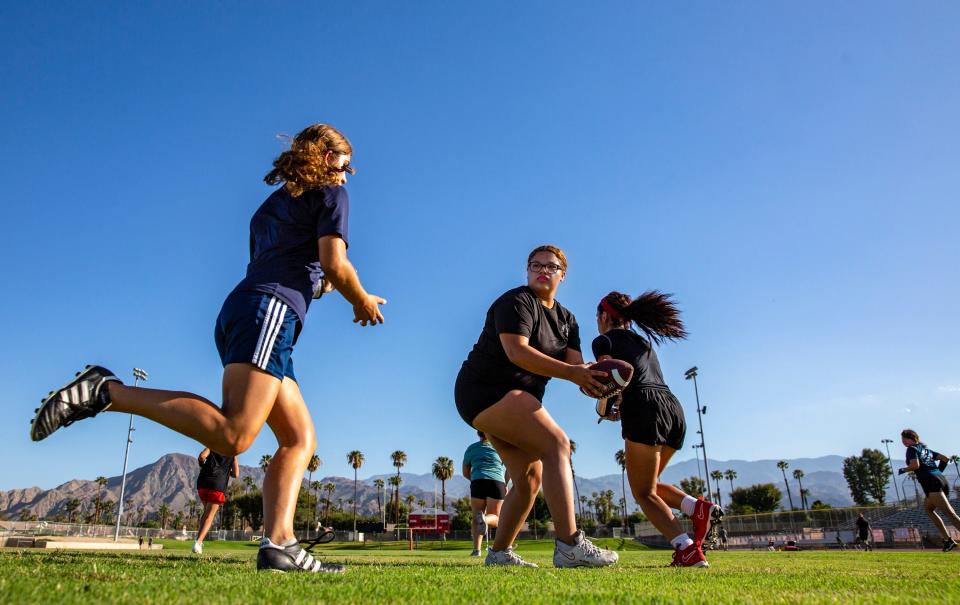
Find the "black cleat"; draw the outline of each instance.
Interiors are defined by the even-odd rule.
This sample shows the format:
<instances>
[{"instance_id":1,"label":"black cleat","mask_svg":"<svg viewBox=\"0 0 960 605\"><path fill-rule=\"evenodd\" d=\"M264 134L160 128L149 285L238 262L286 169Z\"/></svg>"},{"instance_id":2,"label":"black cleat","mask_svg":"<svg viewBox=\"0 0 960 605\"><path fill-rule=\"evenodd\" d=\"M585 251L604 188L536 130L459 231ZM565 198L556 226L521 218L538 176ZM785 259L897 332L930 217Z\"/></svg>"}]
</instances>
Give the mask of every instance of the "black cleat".
<instances>
[{"instance_id":1,"label":"black cleat","mask_svg":"<svg viewBox=\"0 0 960 605\"><path fill-rule=\"evenodd\" d=\"M257 558L257 570L281 572L340 573L344 573L344 566L336 564L321 562L301 547L299 542L282 548L266 547L260 547Z\"/></svg>"},{"instance_id":2,"label":"black cleat","mask_svg":"<svg viewBox=\"0 0 960 605\"><path fill-rule=\"evenodd\" d=\"M109 396L105 386L108 381L120 381L111 371L99 366L88 366L82 371L77 373L74 379L63 387L55 391L51 391L47 398L42 400L42 405L35 411L36 416L31 423L30 437L34 441L41 441L60 428L68 426L76 421L92 417L110 406Z\"/></svg>"},{"instance_id":3,"label":"black cleat","mask_svg":"<svg viewBox=\"0 0 960 605\"><path fill-rule=\"evenodd\" d=\"M948 539L944 541L943 552L949 552L957 546L957 542L952 539Z\"/></svg>"}]
</instances>

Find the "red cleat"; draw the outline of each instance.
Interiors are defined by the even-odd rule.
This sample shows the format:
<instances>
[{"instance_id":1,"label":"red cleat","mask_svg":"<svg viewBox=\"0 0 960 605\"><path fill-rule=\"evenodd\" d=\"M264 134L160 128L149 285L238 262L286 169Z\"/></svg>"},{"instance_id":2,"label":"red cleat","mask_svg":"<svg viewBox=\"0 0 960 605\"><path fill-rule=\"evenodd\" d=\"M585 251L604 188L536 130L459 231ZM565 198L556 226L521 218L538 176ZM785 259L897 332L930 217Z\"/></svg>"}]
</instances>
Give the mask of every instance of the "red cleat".
<instances>
[{"instance_id":1,"label":"red cleat","mask_svg":"<svg viewBox=\"0 0 960 605\"><path fill-rule=\"evenodd\" d=\"M718 506L700 497L699 497L696 502L692 517L692 521L694 529L694 534L693 539L696 546L701 549L704 539L710 531L713 524L718 523L723 515L722 509Z\"/></svg>"},{"instance_id":2,"label":"red cleat","mask_svg":"<svg viewBox=\"0 0 960 605\"><path fill-rule=\"evenodd\" d=\"M672 562L671 567L710 567L706 559L704 554L698 545L695 543L684 549L675 549Z\"/></svg>"}]
</instances>

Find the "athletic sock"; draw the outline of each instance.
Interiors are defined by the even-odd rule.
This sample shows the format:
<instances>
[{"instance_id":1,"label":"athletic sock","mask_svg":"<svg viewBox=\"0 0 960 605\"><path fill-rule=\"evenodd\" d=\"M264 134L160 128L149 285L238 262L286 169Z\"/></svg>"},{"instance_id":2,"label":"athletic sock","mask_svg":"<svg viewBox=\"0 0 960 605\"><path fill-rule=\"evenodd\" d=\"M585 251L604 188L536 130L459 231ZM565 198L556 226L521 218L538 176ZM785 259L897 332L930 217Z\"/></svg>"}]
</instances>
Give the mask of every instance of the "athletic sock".
<instances>
[{"instance_id":1,"label":"athletic sock","mask_svg":"<svg viewBox=\"0 0 960 605\"><path fill-rule=\"evenodd\" d=\"M285 547L282 545L278 545L274 543L267 537L263 537L260 542L260 549L268 548L272 548L281 550Z\"/></svg>"},{"instance_id":2,"label":"athletic sock","mask_svg":"<svg viewBox=\"0 0 960 605\"><path fill-rule=\"evenodd\" d=\"M687 548L693 544L693 540L689 537L687 533L683 533L670 540L671 545L676 549L682 550Z\"/></svg>"},{"instance_id":3,"label":"athletic sock","mask_svg":"<svg viewBox=\"0 0 960 605\"><path fill-rule=\"evenodd\" d=\"M681 512L689 516L692 516L694 512L697 500L688 495L683 498L681 502L680 507Z\"/></svg>"}]
</instances>

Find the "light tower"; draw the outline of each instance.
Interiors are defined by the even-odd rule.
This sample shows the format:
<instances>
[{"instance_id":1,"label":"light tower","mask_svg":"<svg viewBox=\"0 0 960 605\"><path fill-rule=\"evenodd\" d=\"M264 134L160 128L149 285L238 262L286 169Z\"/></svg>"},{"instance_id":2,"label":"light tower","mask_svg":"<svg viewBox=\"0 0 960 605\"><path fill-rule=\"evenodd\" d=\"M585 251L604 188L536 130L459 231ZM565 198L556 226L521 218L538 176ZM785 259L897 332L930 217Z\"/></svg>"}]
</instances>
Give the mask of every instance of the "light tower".
<instances>
[{"instance_id":1,"label":"light tower","mask_svg":"<svg viewBox=\"0 0 960 605\"><path fill-rule=\"evenodd\" d=\"M704 477L707 490L708 498L712 493L710 486L710 475L707 462L707 456L705 448L705 443L702 424L702 414L706 413L705 406L701 407L699 400L698 387L697 382L698 368L695 366L686 371L685 378L694 382L699 428L697 432L700 436L700 449L702 449L704 461Z\"/></svg>"},{"instance_id":2,"label":"light tower","mask_svg":"<svg viewBox=\"0 0 960 605\"><path fill-rule=\"evenodd\" d=\"M135 430L133 426L133 414L130 414L128 431L126 441L120 495L118 503L118 510L115 534L115 542L119 540L120 527L124 508L124 499L126 476L130 445L132 442L132 432ZM147 372L139 368L133 368L134 382L134 387L138 386L140 380L146 382L148 378Z\"/></svg>"}]
</instances>

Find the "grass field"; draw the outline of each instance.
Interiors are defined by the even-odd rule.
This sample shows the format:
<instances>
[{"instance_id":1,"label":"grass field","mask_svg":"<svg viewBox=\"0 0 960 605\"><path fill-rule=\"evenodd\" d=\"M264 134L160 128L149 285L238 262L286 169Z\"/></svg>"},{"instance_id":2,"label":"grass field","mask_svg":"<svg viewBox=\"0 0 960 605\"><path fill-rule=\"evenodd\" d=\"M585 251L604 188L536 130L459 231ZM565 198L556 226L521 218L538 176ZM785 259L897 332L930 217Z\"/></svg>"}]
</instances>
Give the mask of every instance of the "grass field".
<instances>
[{"instance_id":1,"label":"grass field","mask_svg":"<svg viewBox=\"0 0 960 605\"><path fill-rule=\"evenodd\" d=\"M605 570L560 570L552 568L552 542L522 542L518 551L527 559L542 565L540 569L485 569L477 559L468 558L467 543L449 543L445 549L404 550L402 546L358 549L353 545L330 545L322 550L325 559L350 565L345 575L325 575L256 573L254 565L255 545L209 542L201 559L189 553L190 542L164 542L166 550L149 553L103 553L0 549L0 603L84 603L107 602L147 604L280 603L553 603L881 603L960 602L960 559L956 553L924 552L732 552L710 553L711 568L703 570L666 568L671 553L624 544L619 565ZM621 546L620 541L609 540L607 547Z\"/></svg>"}]
</instances>

